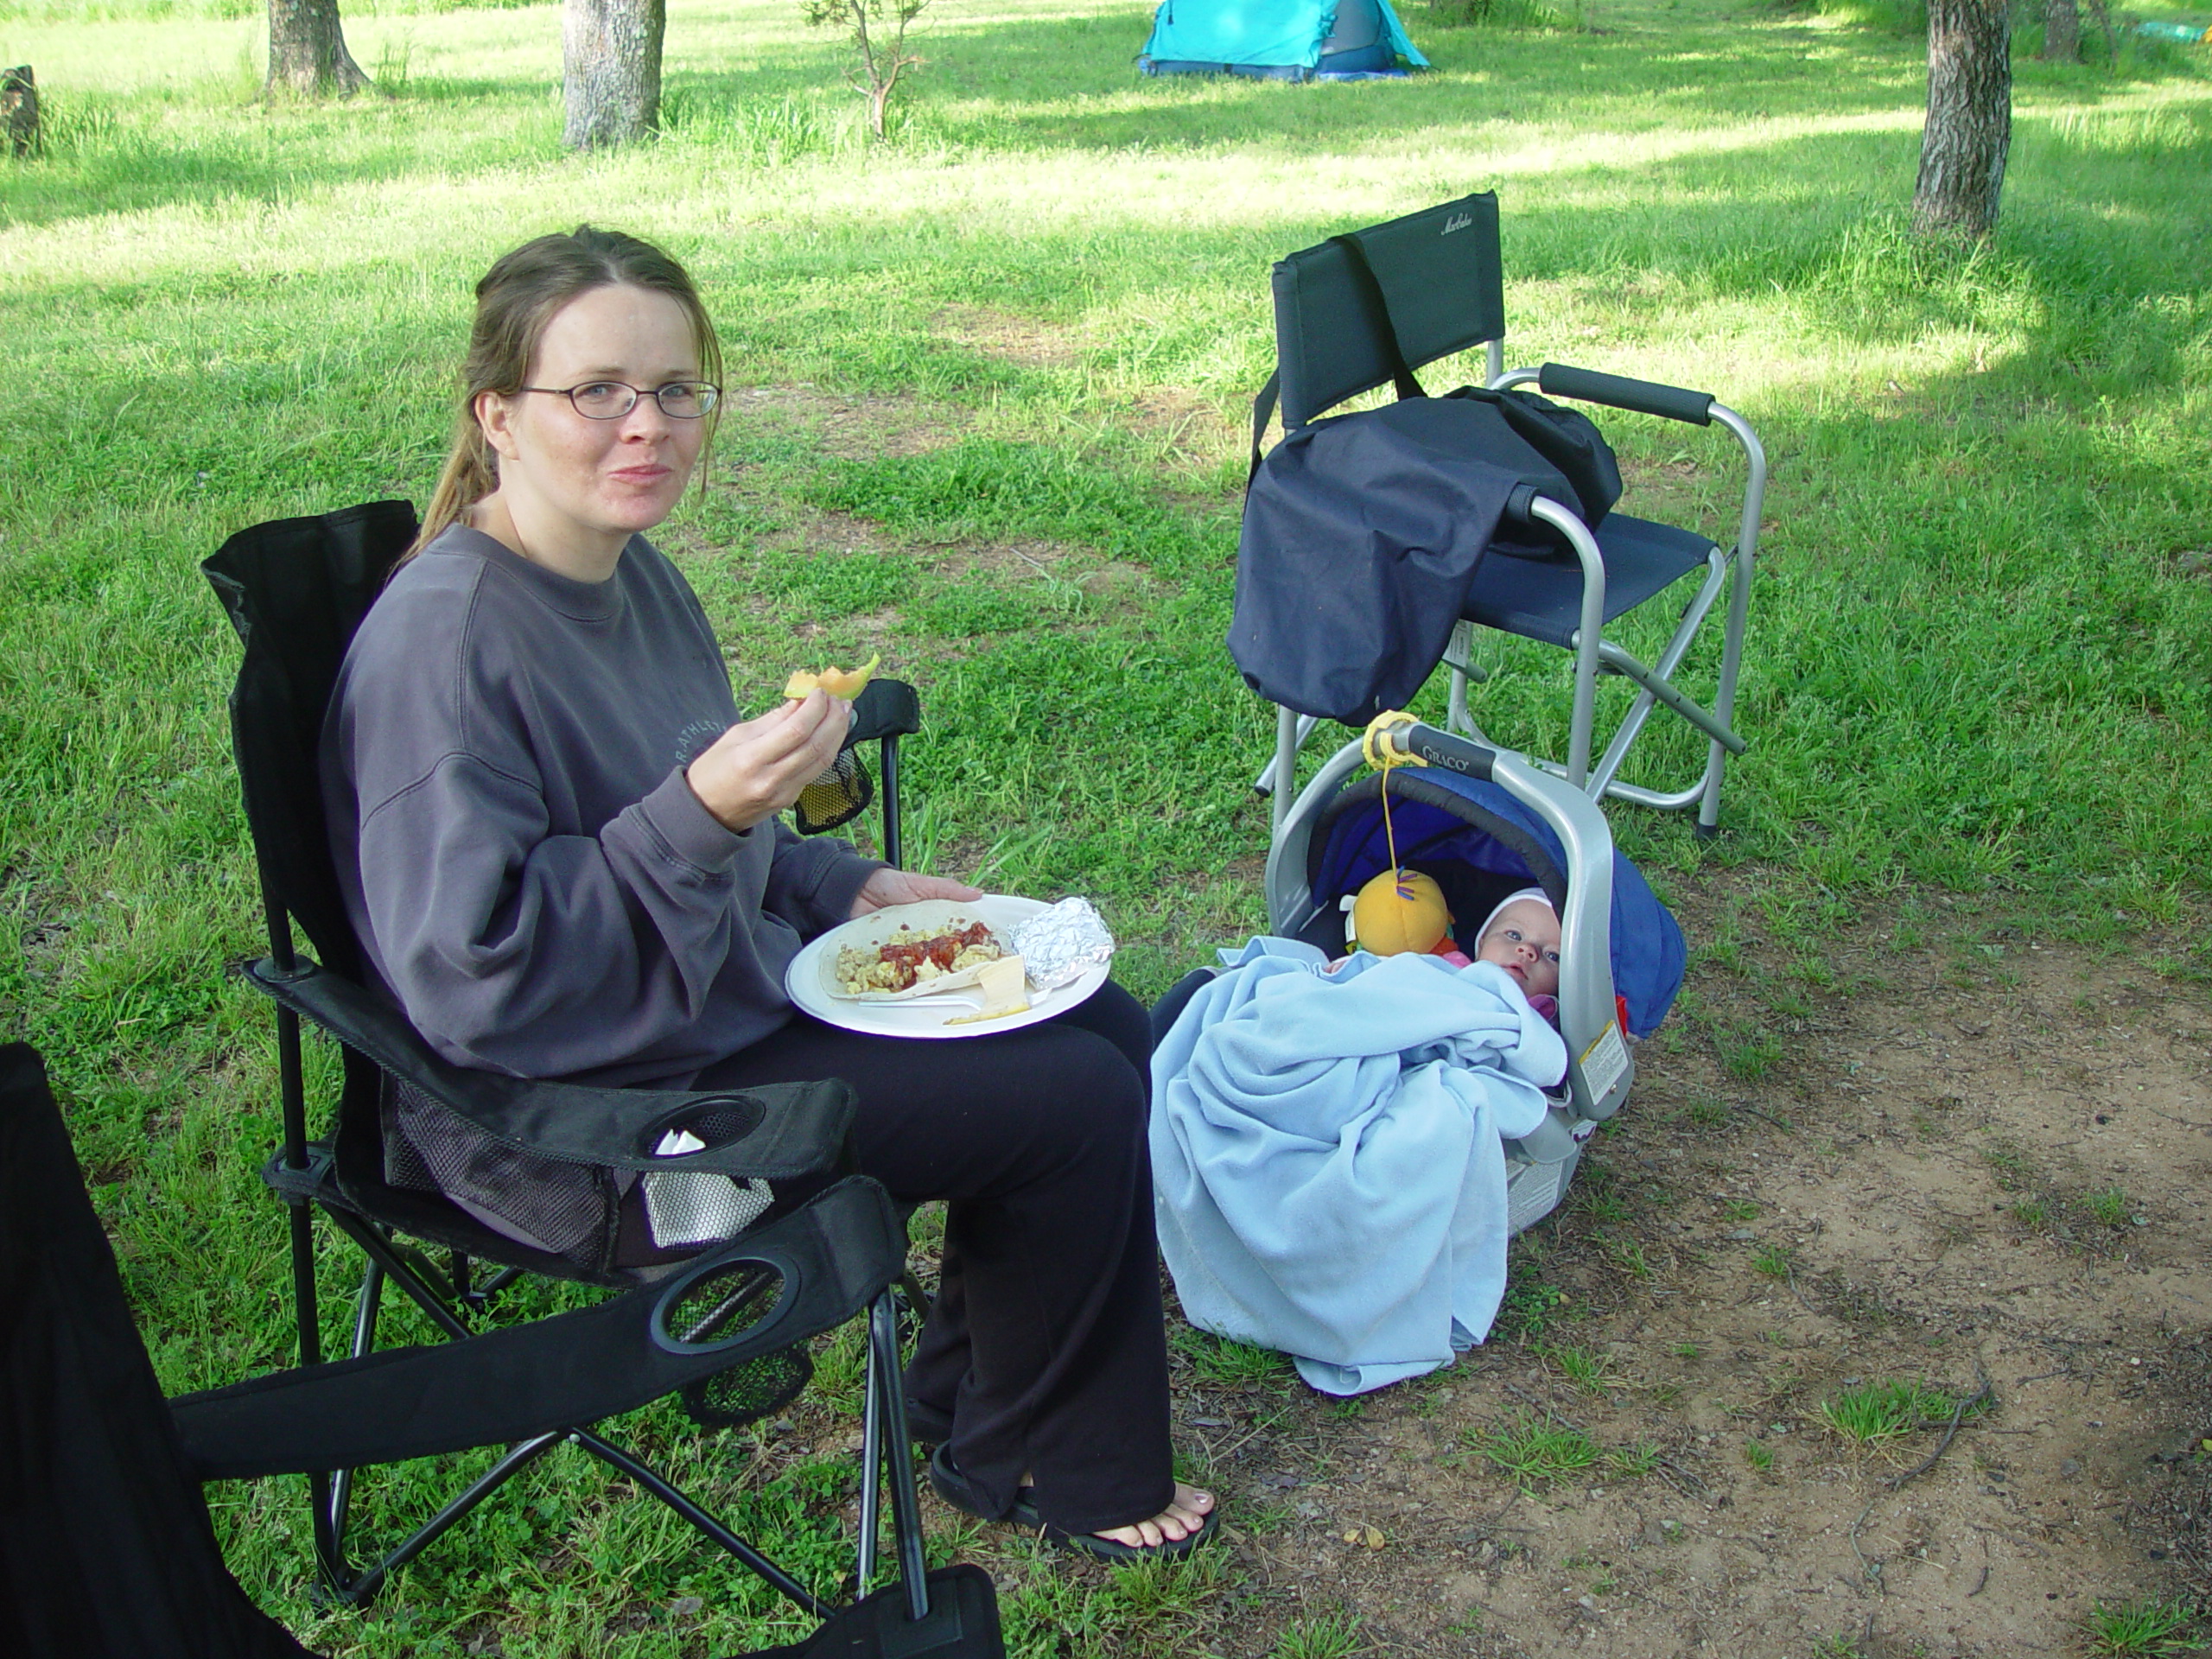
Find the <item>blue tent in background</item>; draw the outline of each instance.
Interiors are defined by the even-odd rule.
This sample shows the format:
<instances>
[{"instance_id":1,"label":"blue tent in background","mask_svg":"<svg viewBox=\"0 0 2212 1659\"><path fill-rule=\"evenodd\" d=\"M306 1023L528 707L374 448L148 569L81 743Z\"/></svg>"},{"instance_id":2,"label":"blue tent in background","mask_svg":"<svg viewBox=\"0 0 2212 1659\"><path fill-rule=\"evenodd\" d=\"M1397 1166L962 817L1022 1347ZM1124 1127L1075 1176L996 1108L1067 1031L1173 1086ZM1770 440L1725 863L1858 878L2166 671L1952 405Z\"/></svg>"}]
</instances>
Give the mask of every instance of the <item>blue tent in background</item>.
<instances>
[{"instance_id":1,"label":"blue tent in background","mask_svg":"<svg viewBox=\"0 0 2212 1659\"><path fill-rule=\"evenodd\" d=\"M1225 73L1298 80L1403 74L1399 60L1414 68L1427 67L1427 61L1411 43L1387 0L1163 0L1139 62L1145 73Z\"/></svg>"}]
</instances>

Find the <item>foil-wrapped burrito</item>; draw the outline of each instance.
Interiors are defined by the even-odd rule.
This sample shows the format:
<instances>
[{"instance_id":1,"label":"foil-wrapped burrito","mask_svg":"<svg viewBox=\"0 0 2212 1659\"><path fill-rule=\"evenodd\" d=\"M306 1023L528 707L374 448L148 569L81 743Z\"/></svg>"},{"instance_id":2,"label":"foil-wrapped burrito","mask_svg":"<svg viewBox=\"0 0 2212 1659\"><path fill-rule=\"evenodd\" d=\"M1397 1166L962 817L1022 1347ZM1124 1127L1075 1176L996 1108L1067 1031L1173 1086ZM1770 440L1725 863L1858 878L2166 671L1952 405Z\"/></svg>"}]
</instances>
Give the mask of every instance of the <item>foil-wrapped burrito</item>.
<instances>
[{"instance_id":1,"label":"foil-wrapped burrito","mask_svg":"<svg viewBox=\"0 0 2212 1659\"><path fill-rule=\"evenodd\" d=\"M1072 897L1063 899L1016 924L1008 932L1008 945L1025 961L1028 981L1040 991L1048 991L1074 982L1092 966L1109 962L1116 948L1114 938L1094 906L1086 898Z\"/></svg>"}]
</instances>

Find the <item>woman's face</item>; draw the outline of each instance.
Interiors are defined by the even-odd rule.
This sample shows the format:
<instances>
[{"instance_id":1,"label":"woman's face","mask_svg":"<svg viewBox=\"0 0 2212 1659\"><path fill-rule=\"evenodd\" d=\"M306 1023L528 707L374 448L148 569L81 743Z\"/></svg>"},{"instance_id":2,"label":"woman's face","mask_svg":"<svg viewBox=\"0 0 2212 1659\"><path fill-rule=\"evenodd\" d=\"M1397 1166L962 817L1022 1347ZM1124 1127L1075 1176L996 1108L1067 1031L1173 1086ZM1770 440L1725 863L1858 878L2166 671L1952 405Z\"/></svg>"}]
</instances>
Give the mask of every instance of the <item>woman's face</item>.
<instances>
[{"instance_id":1,"label":"woman's face","mask_svg":"<svg viewBox=\"0 0 2212 1659\"><path fill-rule=\"evenodd\" d=\"M476 416L499 458L498 496L531 550L568 549L613 555L636 533L659 524L677 505L704 442L704 420L669 417L652 395L640 396L628 414L618 419L587 419L565 396L531 391L513 395L480 394ZM621 382L647 393L668 383L700 378L698 346L690 318L676 301L664 294L625 283L589 289L556 313L545 328L525 383L531 387L563 389L601 381Z\"/></svg>"}]
</instances>

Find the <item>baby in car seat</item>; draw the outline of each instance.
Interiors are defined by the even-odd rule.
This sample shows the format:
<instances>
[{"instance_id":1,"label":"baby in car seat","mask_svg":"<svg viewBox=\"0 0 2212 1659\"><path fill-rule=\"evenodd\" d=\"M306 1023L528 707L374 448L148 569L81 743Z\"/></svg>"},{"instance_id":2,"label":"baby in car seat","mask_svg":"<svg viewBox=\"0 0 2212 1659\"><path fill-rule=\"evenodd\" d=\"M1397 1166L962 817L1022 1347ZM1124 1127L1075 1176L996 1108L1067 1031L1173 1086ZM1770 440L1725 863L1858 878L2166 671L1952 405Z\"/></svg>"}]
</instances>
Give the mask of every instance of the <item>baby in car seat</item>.
<instances>
[{"instance_id":1,"label":"baby in car seat","mask_svg":"<svg viewBox=\"0 0 2212 1659\"><path fill-rule=\"evenodd\" d=\"M1475 959L1493 963L1512 976L1538 1014L1556 1022L1562 934L1558 917L1543 889L1533 886L1510 894L1495 907L1478 931Z\"/></svg>"},{"instance_id":2,"label":"baby in car seat","mask_svg":"<svg viewBox=\"0 0 2212 1659\"><path fill-rule=\"evenodd\" d=\"M1448 931L1451 919L1431 879L1404 870L1398 875L1397 894L1417 907L1424 902L1421 887L1431 912L1426 928L1413 923L1413 937L1370 939L1363 924L1357 947L1382 956L1415 950L1453 968L1466 968L1478 960L1490 963L1509 974L1536 1013L1557 1026L1562 931L1550 899L1541 887L1529 886L1510 893L1493 907L1475 935L1475 954L1471 957L1457 948ZM1333 974L1351 959L1344 956L1328 963L1325 971ZM1389 879L1387 874L1370 881L1363 893L1376 890ZM1343 906L1351 912L1354 901L1347 897ZM1408 925L1402 922L1393 932L1403 931Z\"/></svg>"}]
</instances>

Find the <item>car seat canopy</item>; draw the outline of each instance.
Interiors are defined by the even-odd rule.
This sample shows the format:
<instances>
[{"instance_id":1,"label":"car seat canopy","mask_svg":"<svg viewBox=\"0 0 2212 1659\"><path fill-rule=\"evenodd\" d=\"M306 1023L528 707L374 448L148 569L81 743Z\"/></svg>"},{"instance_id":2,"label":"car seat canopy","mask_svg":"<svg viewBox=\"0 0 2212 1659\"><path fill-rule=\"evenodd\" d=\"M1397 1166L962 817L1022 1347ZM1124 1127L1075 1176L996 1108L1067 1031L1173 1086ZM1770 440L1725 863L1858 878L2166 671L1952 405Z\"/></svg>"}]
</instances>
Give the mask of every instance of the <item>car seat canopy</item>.
<instances>
[{"instance_id":1,"label":"car seat canopy","mask_svg":"<svg viewBox=\"0 0 2212 1659\"><path fill-rule=\"evenodd\" d=\"M1471 926L1509 893L1532 885L1541 887L1563 917L1571 881L1568 861L1556 834L1535 812L1497 783L1440 770L1389 772L1390 821L1399 862L1435 878L1459 925ZM1631 1036L1648 1037L1662 1022L1682 982L1688 953L1681 928L1634 865L1614 851L1610 938L1612 978ZM1384 778L1369 775L1351 782L1314 820L1304 861L1315 911L1306 930L1308 943L1338 950L1337 902L1391 863L1381 802ZM1458 936L1459 947L1471 955L1474 940ZM1568 938L1561 954L1572 953L1576 941Z\"/></svg>"}]
</instances>

